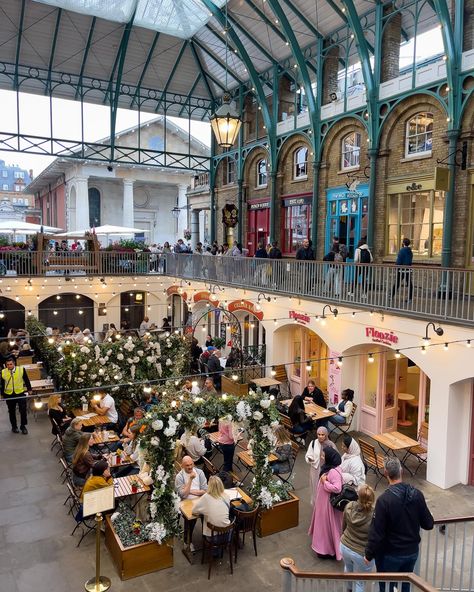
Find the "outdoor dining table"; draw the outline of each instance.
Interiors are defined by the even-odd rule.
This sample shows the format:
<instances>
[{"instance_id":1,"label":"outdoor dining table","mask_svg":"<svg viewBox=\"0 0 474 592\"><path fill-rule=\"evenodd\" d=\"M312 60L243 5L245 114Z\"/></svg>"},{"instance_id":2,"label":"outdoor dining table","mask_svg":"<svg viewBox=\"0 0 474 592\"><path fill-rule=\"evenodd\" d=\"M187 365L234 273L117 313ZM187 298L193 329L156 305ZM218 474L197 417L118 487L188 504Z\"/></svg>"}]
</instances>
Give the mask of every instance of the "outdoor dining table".
<instances>
[{"instance_id":1,"label":"outdoor dining table","mask_svg":"<svg viewBox=\"0 0 474 592\"><path fill-rule=\"evenodd\" d=\"M143 481L136 475L128 475L130 476L118 477L113 479L114 485L114 495L115 499L120 499L133 496L139 496L139 498L136 502L132 507L134 507L141 497L151 490L150 486L143 483ZM138 483L138 491L132 491L132 485L134 482Z\"/></svg>"},{"instance_id":2,"label":"outdoor dining table","mask_svg":"<svg viewBox=\"0 0 474 592\"><path fill-rule=\"evenodd\" d=\"M251 453L247 450L243 450L237 453L238 459L247 471L241 479L243 483L250 473L253 473L253 469L255 465L255 461ZM271 453L268 456L268 461L273 462L278 460L278 458L275 454Z\"/></svg>"},{"instance_id":3,"label":"outdoor dining table","mask_svg":"<svg viewBox=\"0 0 474 592\"><path fill-rule=\"evenodd\" d=\"M188 523L200 517L193 514L193 509L196 502L199 498L195 498L193 499L185 499L180 502L180 512L185 523L184 533L186 533L187 537L183 542L184 544L182 550L183 553L190 563L193 564L193 553L190 549L191 542L190 538L190 529ZM240 498L248 504L252 504L252 500L241 488L237 487L238 488L227 489L225 490L229 500ZM201 550L195 548L195 552Z\"/></svg>"},{"instance_id":4,"label":"outdoor dining table","mask_svg":"<svg viewBox=\"0 0 474 592\"><path fill-rule=\"evenodd\" d=\"M394 431L370 436L377 441L386 455L395 455L395 452L405 450L418 445L418 441L415 440L397 431ZM413 474L411 470L400 459L405 469L407 469L410 474Z\"/></svg>"},{"instance_id":5,"label":"outdoor dining table","mask_svg":"<svg viewBox=\"0 0 474 592\"><path fill-rule=\"evenodd\" d=\"M111 420L105 415L100 415L90 411L85 412L80 409L76 409L72 411L75 417L84 418L82 423L84 427L89 427L93 426L109 424Z\"/></svg>"},{"instance_id":6,"label":"outdoor dining table","mask_svg":"<svg viewBox=\"0 0 474 592\"><path fill-rule=\"evenodd\" d=\"M323 407L310 402L305 402L305 412L314 420L328 419L330 417L336 415L336 413L330 410ZM289 407L293 399L282 400L281 403L283 405Z\"/></svg>"}]
</instances>

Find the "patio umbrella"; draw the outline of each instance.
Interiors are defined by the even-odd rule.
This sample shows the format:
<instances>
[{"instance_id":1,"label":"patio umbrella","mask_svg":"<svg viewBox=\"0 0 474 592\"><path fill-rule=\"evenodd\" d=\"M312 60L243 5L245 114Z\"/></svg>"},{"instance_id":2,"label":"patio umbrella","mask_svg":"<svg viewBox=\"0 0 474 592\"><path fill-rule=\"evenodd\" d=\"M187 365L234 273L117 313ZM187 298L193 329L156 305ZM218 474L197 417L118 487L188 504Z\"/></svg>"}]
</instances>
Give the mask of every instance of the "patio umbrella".
<instances>
[{"instance_id":1,"label":"patio umbrella","mask_svg":"<svg viewBox=\"0 0 474 592\"><path fill-rule=\"evenodd\" d=\"M111 225L104 225L94 228L96 235L105 235L107 244L108 244L110 235L122 237L127 236L133 235L139 233L148 232L147 230L130 227L117 226Z\"/></svg>"},{"instance_id":2,"label":"patio umbrella","mask_svg":"<svg viewBox=\"0 0 474 592\"><path fill-rule=\"evenodd\" d=\"M50 233L54 233L61 230L61 229L28 222L20 220L7 220L3 221L0 221L0 234L14 234L14 238L16 234L34 234L38 232Z\"/></svg>"}]
</instances>

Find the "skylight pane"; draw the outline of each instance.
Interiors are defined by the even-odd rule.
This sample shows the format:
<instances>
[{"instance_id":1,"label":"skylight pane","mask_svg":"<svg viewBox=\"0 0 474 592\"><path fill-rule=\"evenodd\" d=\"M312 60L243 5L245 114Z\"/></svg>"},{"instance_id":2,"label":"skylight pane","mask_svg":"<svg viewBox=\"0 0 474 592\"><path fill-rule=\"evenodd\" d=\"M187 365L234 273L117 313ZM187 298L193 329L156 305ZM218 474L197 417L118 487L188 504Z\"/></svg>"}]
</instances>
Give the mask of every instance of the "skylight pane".
<instances>
[{"instance_id":1,"label":"skylight pane","mask_svg":"<svg viewBox=\"0 0 474 592\"><path fill-rule=\"evenodd\" d=\"M128 22L132 16L135 4L135 0L43 0L36 0L34 1L79 13L94 16L116 22Z\"/></svg>"}]
</instances>

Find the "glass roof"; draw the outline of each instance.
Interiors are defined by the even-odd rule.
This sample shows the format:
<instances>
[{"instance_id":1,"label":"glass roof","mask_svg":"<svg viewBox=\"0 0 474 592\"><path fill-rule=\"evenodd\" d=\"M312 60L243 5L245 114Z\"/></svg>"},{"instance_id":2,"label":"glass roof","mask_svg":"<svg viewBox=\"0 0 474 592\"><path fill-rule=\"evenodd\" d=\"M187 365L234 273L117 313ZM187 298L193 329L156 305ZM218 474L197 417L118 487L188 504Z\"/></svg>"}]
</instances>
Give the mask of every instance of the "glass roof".
<instances>
[{"instance_id":1,"label":"glass roof","mask_svg":"<svg viewBox=\"0 0 474 592\"><path fill-rule=\"evenodd\" d=\"M110 21L126 23L130 20L136 7L134 25L161 32L173 36L183 38L190 38L211 19L211 15L201 0L68 0L34 0L37 2L84 14L99 17ZM226 0L212 0L217 7L221 7L225 4Z\"/></svg>"}]
</instances>

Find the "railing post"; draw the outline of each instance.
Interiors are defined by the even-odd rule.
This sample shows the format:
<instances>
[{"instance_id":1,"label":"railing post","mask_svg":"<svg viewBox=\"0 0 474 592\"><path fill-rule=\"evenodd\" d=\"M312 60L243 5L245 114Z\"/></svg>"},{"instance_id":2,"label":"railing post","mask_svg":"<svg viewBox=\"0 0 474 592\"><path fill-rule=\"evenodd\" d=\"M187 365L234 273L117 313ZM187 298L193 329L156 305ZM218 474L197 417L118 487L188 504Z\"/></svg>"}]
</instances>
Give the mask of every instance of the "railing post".
<instances>
[{"instance_id":1,"label":"railing post","mask_svg":"<svg viewBox=\"0 0 474 592\"><path fill-rule=\"evenodd\" d=\"M284 558L280 560L280 565L282 569L282 592L291 592L292 588L292 580L293 576L290 570L290 566L294 566L295 564L294 560L290 558Z\"/></svg>"}]
</instances>

